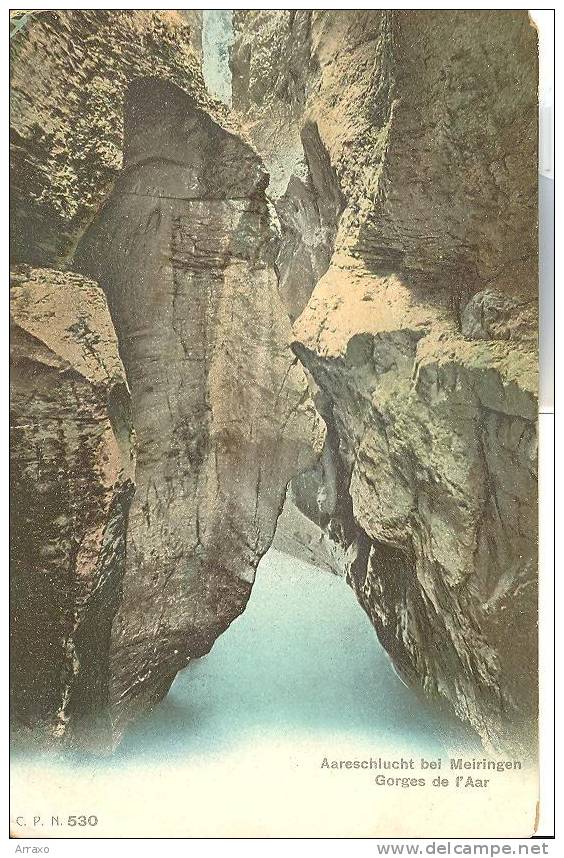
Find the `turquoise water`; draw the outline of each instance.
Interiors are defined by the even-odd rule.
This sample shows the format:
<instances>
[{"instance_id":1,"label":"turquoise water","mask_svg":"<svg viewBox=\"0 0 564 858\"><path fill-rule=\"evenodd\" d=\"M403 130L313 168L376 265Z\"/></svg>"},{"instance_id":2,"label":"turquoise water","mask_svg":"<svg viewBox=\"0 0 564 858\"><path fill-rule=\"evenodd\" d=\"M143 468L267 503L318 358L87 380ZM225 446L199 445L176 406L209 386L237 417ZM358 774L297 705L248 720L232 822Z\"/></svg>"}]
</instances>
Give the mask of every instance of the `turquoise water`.
<instances>
[{"instance_id":1,"label":"turquoise water","mask_svg":"<svg viewBox=\"0 0 564 858\"><path fill-rule=\"evenodd\" d=\"M131 729L118 752L117 759L162 756L179 758L231 750L254 739L306 737L353 738L374 747L439 756L454 748L471 750L479 747L475 738L459 724L429 708L399 680L369 621L344 580L271 550L261 562L247 609L217 641L209 655L190 664L176 679L167 698L148 716Z\"/></svg>"},{"instance_id":2,"label":"turquoise water","mask_svg":"<svg viewBox=\"0 0 564 858\"><path fill-rule=\"evenodd\" d=\"M166 700L136 723L112 758L97 759L80 754L59 756L26 754L11 761L12 818L19 834L18 820L26 819L26 832L45 835L50 819L70 813L93 815L97 824L87 835L100 837L333 836L371 836L378 832L439 836L447 819L481 818L491 803L490 795L462 796L454 790L437 795L432 786L424 792L376 786L373 771L326 771L322 761L402 757L446 758L453 751L471 754L478 746L463 728L431 710L400 682L349 586L341 579L273 551L261 562L248 608L216 642L209 655L190 664L176 679ZM76 828L48 829L58 836L76 836ZM29 812L42 819L36 827L29 827ZM470 813L469 803L480 804ZM465 827L453 833L467 835Z\"/></svg>"}]
</instances>

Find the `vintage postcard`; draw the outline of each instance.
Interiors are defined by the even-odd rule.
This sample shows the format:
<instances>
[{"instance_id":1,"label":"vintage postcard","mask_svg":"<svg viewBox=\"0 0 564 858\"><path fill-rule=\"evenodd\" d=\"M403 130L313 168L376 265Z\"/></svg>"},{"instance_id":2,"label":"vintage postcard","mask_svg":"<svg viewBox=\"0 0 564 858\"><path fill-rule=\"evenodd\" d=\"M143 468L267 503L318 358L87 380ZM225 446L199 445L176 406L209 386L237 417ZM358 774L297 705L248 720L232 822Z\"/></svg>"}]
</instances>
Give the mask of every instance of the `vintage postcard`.
<instances>
[{"instance_id":1,"label":"vintage postcard","mask_svg":"<svg viewBox=\"0 0 564 858\"><path fill-rule=\"evenodd\" d=\"M11 628L11 836L15 838L244 837L532 837L538 820L537 514L538 316L537 185L538 33L526 10L227 10L43 9L10 12Z\"/></svg>"}]
</instances>

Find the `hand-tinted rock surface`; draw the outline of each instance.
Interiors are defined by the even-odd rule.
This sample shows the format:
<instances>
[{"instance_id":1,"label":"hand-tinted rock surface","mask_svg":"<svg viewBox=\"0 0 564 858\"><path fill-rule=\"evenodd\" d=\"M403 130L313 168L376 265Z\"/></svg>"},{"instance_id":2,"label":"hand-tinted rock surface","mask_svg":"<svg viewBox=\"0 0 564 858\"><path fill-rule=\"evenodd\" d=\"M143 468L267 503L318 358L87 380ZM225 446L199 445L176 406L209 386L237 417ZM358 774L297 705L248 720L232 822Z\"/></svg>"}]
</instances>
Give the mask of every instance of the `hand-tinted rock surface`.
<instances>
[{"instance_id":1,"label":"hand-tinted rock surface","mask_svg":"<svg viewBox=\"0 0 564 858\"><path fill-rule=\"evenodd\" d=\"M80 305L79 319L99 319L100 290L89 281L58 271L17 274L15 314L22 313L18 289L44 282L81 295L56 320L32 304L41 324L32 330L28 309L14 327L14 471L25 475L13 489L16 613L31 609L14 631L20 652L28 644L39 684L30 696L25 672L14 683L19 723L45 724L50 735L78 736L86 720L100 720L102 744L108 741L108 709L115 741L129 719L164 695L175 673L190 657L203 654L246 604L258 559L269 546L289 480L288 505L277 536L319 556L314 534L322 534L324 566L343 568L401 674L469 721L491 745L534 718L536 639L536 41L525 12L238 10L234 15L232 124L251 139L272 180L252 148L216 122L226 111L205 94L200 68L201 16L162 11L41 10L20 15L12 40L12 143L13 261L74 268L100 282L106 294L131 392L139 454L122 599L108 642L123 566L123 524L131 474L120 458L131 456L114 419L114 393L104 407L97 397L107 383L60 367L101 358L113 379L117 358L111 326L99 340L67 314ZM34 591L27 580L46 550L45 574ZM99 604L95 580L107 560L111 569ZM95 562L108 519L109 558ZM36 515L33 492L55 495ZM49 447L45 480L42 449L32 432ZM328 428L322 455L323 434L311 396ZM128 392L120 365L119 403ZM79 493L69 475L85 472ZM303 515L315 529L302 538ZM109 498L124 498L118 515ZM51 327L59 339L45 347Z\"/></svg>"},{"instance_id":2,"label":"hand-tinted rock surface","mask_svg":"<svg viewBox=\"0 0 564 858\"><path fill-rule=\"evenodd\" d=\"M362 529L362 539L353 529L350 539L359 546L348 578L402 674L431 695L446 698L460 717L469 721L493 745L517 723L534 720L536 691L536 371L533 340L467 340L460 335L449 310L426 302L394 275L383 279L332 269L320 283L296 327L296 352L331 400L326 415L340 438L339 453L347 476L354 523ZM534 331L534 319L529 317L529 331Z\"/></svg>"},{"instance_id":3,"label":"hand-tinted rock surface","mask_svg":"<svg viewBox=\"0 0 564 858\"><path fill-rule=\"evenodd\" d=\"M336 245L362 261L371 271L400 270L432 287L449 287L460 297L491 285L498 290L536 295L537 97L537 38L525 12L485 11L298 11L237 10L234 14L236 38L233 55L234 107L245 114L257 148L271 163L289 166L293 142L307 124L314 122L346 201Z\"/></svg>"},{"instance_id":4,"label":"hand-tinted rock surface","mask_svg":"<svg viewBox=\"0 0 564 858\"><path fill-rule=\"evenodd\" d=\"M40 651L33 659L45 664L58 647L67 647L41 679L43 696L54 698L40 710L23 703L28 687L16 674L17 713L33 728L45 716L56 724L51 733L73 736L92 714L105 729L89 737L94 746L118 741L124 722L165 694L177 670L193 655L201 655L246 604L257 563L270 544L288 480L313 464L323 442L323 426L309 399L303 370L289 348L290 326L279 297L273 263L277 247L263 190L269 180L253 150L211 120L225 110L206 95L200 68L201 16L166 11L35 11L18 16L12 39L12 177L13 261L79 268L102 279L133 394L132 411L139 441L138 482L127 539L128 563L122 602L109 640L111 620L121 597L120 586L111 590L111 610L99 625L102 654L91 644L91 670L99 671L98 686L88 685L83 712L75 694L71 703L59 701L59 673L74 670L73 609L76 588L64 553L54 554L39 600L26 592L22 597ZM29 552L28 515L21 485L14 496L15 588L22 591L19 552ZM78 500L72 527L89 529L98 496L106 497L106 476L89 472L93 488ZM58 415L59 434L92 421L90 400L71 402L63 387L59 392L70 415ZM15 407L32 416L38 438L53 435L47 412L36 413L38 404L13 393ZM74 330L77 348L87 355L99 347L79 320ZM95 285L81 291L85 318L95 313L102 294ZM18 368L35 359L31 344L13 336ZM75 468L74 449L56 448L61 475ZM40 276L71 286L91 280L50 270ZM27 439L14 435L13 458L28 461ZM86 591L80 596L83 614L97 616L95 602ZM48 521L51 541L64 535L65 521ZM41 496L43 471L26 471L28 494L35 479ZM119 582L121 586L125 546L122 526ZM43 327L57 332L57 322L45 317ZM20 648L15 649L14 664L21 662Z\"/></svg>"},{"instance_id":5,"label":"hand-tinted rock surface","mask_svg":"<svg viewBox=\"0 0 564 858\"><path fill-rule=\"evenodd\" d=\"M107 196L123 162L123 101L130 82L151 75L176 83L204 104L209 103L200 72L198 55L198 26L193 15L186 17L176 12L153 10L33 10L10 39L11 66L10 131L11 172L11 261L65 268L79 237Z\"/></svg>"},{"instance_id":6,"label":"hand-tinted rock surface","mask_svg":"<svg viewBox=\"0 0 564 858\"><path fill-rule=\"evenodd\" d=\"M76 274L21 266L13 272L11 286L11 482L11 715L17 737L96 745L110 741L110 726L107 714L110 630L119 599L124 570L127 515L133 491L134 439L130 416L129 392L104 294L96 284Z\"/></svg>"},{"instance_id":7,"label":"hand-tinted rock surface","mask_svg":"<svg viewBox=\"0 0 564 858\"><path fill-rule=\"evenodd\" d=\"M447 703L491 745L534 722L536 710L536 303L537 281L536 218L536 35L523 12L241 11L235 12L234 105L248 117L253 140L271 164L289 161L287 126L298 132L313 122L344 200L330 266L295 325L295 350L321 390L316 402L327 423L337 483L331 490L340 500L327 523L308 510L325 484L323 475L312 473L309 500L302 498L300 509L344 544L349 581L402 674L428 694Z\"/></svg>"},{"instance_id":8,"label":"hand-tinted rock surface","mask_svg":"<svg viewBox=\"0 0 564 858\"><path fill-rule=\"evenodd\" d=\"M138 438L137 489L130 516L124 598L113 630L112 655L114 716L118 724L165 693L176 672L193 656L203 655L246 604L258 561L270 545L289 479L313 464L322 444L322 425L310 399L303 370L289 348L290 326L279 296L272 261L275 252L264 188L268 179L252 149L217 125L177 88L148 79L132 89L126 107L126 162L110 199L79 246L75 265L100 281L106 291L132 393L133 418Z\"/></svg>"}]
</instances>

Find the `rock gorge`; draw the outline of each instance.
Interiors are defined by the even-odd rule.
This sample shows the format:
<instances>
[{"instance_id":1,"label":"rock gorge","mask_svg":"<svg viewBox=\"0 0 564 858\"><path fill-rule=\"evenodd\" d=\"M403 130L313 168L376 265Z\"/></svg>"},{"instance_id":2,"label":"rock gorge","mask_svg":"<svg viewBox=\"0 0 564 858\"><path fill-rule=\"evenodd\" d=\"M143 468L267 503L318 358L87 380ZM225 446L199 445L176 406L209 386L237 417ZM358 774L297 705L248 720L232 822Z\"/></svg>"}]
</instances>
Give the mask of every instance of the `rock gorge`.
<instances>
[{"instance_id":1,"label":"rock gorge","mask_svg":"<svg viewBox=\"0 0 564 858\"><path fill-rule=\"evenodd\" d=\"M529 737L536 718L536 419L537 415L536 36L525 12L235 11L230 25L231 110L206 93L202 70L210 35L197 12L77 11L32 12L11 40L12 262L12 724L19 739L102 749L116 745L129 720L164 697L177 671L205 652L247 604L258 560L275 543L345 576L404 680L471 725L491 750Z\"/></svg>"}]
</instances>

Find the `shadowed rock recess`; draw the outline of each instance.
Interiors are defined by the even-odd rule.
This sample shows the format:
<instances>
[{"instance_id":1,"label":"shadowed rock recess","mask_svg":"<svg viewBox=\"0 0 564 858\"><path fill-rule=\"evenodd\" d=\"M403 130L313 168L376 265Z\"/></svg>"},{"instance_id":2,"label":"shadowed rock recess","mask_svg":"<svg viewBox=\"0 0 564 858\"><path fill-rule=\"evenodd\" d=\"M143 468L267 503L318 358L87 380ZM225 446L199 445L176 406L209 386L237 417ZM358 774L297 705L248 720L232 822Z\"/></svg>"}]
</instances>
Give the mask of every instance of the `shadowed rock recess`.
<instances>
[{"instance_id":1,"label":"shadowed rock recess","mask_svg":"<svg viewBox=\"0 0 564 858\"><path fill-rule=\"evenodd\" d=\"M248 602L257 564L276 534L276 544L346 578L406 682L472 725L489 749L529 741L536 714L536 283L536 37L525 12L235 11L231 44L232 112L206 94L200 64L210 61L209 33L198 12L72 10L26 12L11 40L12 264L12 724L19 739L103 749L116 745L129 721L165 695L178 670L207 651Z\"/></svg>"}]
</instances>

